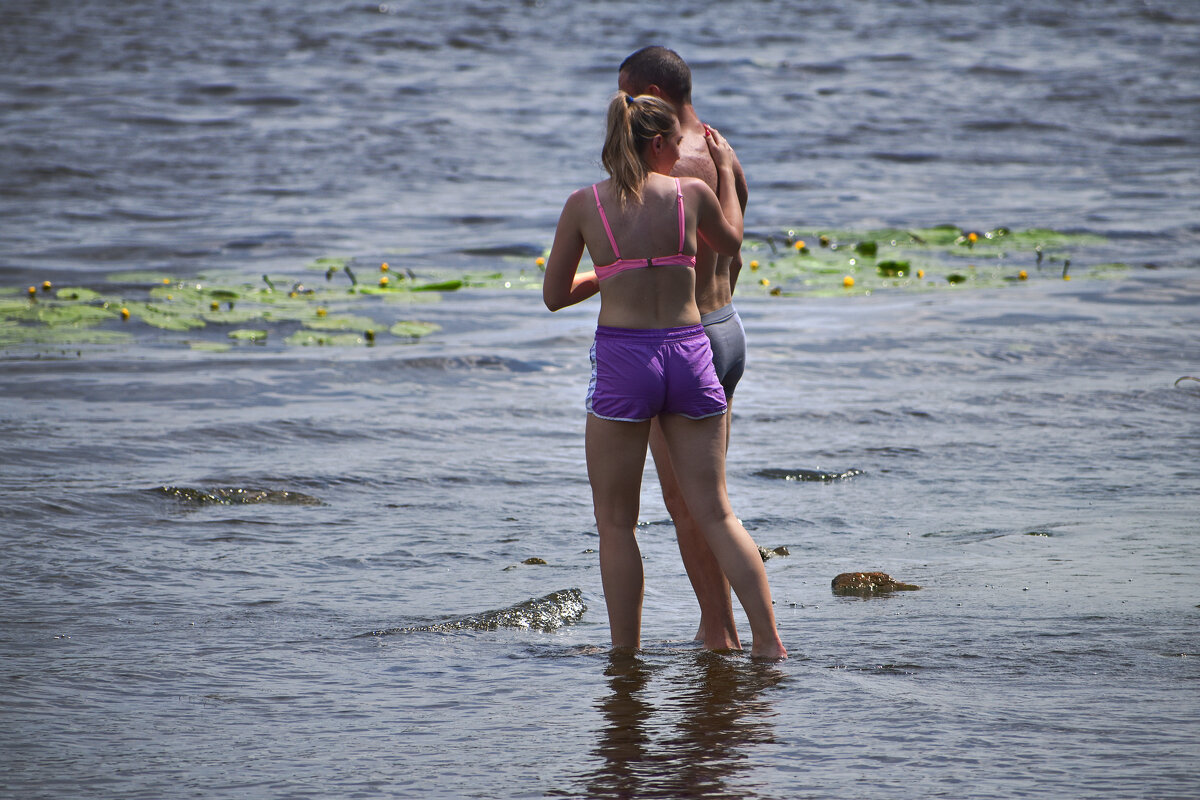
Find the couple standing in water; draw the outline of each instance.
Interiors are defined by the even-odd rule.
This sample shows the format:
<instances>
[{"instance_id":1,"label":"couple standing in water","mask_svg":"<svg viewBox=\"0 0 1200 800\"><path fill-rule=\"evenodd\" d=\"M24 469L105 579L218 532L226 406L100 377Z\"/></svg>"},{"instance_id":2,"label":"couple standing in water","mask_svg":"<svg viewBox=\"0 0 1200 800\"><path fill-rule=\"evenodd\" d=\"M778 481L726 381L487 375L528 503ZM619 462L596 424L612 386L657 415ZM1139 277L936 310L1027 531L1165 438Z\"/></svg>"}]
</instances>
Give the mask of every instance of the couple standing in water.
<instances>
[{"instance_id":1,"label":"couple standing in water","mask_svg":"<svg viewBox=\"0 0 1200 800\"><path fill-rule=\"evenodd\" d=\"M653 46L634 53L620 66L619 91L609 105L602 160L610 179L574 192L567 200L559 220L544 279L543 298L551 312L599 294L601 299L587 400L586 459L600 541L601 573L614 649L640 647L644 568L635 535L646 450L651 447L686 569L701 606L700 638L708 649L741 649L732 613L730 586L745 610L753 632L752 656L779 659L788 655L778 635L765 568L756 545L731 510L724 480L729 426L728 402L744 362L744 335L732 304L742 237L746 184L732 149L718 131L702 124L691 105L691 75L686 63L671 50ZM578 272L585 246L595 266L594 271Z\"/></svg>"}]
</instances>

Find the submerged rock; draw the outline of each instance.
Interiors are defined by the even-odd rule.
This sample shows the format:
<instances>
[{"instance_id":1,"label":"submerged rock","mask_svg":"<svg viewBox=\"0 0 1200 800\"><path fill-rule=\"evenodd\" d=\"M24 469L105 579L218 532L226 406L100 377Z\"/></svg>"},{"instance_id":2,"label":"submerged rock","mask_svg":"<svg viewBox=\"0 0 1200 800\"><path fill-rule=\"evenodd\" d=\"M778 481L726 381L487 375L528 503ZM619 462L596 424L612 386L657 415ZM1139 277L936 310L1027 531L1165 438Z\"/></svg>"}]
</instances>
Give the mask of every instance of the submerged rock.
<instances>
[{"instance_id":1,"label":"submerged rock","mask_svg":"<svg viewBox=\"0 0 1200 800\"><path fill-rule=\"evenodd\" d=\"M513 606L440 621L429 624L415 625L370 632L362 636L381 636L421 632L450 632L463 630L494 631L502 628L551 632L560 627L578 622L587 610L581 590L576 587L553 592L545 596L524 601Z\"/></svg>"},{"instance_id":2,"label":"submerged rock","mask_svg":"<svg viewBox=\"0 0 1200 800\"><path fill-rule=\"evenodd\" d=\"M922 587L897 581L887 574L882 572L853 572L839 574L832 581L832 589L835 594L844 595L856 595L863 596L889 593L895 591L904 591L917 590Z\"/></svg>"},{"instance_id":3,"label":"submerged rock","mask_svg":"<svg viewBox=\"0 0 1200 800\"><path fill-rule=\"evenodd\" d=\"M775 555L784 556L790 555L790 552L786 546L781 546L771 549L761 546L757 546L761 557L764 562Z\"/></svg>"},{"instance_id":4,"label":"submerged rock","mask_svg":"<svg viewBox=\"0 0 1200 800\"><path fill-rule=\"evenodd\" d=\"M849 479L865 473L862 469L853 468L840 472L831 472L820 470L804 469L800 468L792 469L766 468L755 472L755 476L792 481L819 482L830 482Z\"/></svg>"},{"instance_id":5,"label":"submerged rock","mask_svg":"<svg viewBox=\"0 0 1200 800\"><path fill-rule=\"evenodd\" d=\"M163 486L153 491L191 505L219 505L266 504L321 506L326 504L316 497L296 492L245 488L216 488L207 491L188 487Z\"/></svg>"}]
</instances>

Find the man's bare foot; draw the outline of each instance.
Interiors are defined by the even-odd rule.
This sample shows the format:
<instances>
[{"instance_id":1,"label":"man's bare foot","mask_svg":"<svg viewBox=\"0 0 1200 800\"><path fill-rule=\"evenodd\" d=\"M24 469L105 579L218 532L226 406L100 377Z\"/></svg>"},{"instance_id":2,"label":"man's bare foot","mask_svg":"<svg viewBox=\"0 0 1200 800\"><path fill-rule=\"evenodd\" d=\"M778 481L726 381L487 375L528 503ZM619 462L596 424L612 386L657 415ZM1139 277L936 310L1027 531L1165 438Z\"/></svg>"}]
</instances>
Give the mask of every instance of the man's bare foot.
<instances>
[{"instance_id":1,"label":"man's bare foot","mask_svg":"<svg viewBox=\"0 0 1200 800\"><path fill-rule=\"evenodd\" d=\"M768 644L761 644L756 641L751 650L751 658L776 661L787 660L788 654L780 639L776 638L774 641Z\"/></svg>"}]
</instances>

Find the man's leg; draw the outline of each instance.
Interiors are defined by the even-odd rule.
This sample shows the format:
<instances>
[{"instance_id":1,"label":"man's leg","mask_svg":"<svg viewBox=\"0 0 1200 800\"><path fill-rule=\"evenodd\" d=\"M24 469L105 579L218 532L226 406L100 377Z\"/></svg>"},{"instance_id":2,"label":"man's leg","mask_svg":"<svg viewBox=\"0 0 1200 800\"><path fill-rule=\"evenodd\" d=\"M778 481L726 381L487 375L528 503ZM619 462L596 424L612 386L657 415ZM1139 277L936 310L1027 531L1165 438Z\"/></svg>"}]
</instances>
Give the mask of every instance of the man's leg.
<instances>
[{"instance_id":1,"label":"man's leg","mask_svg":"<svg viewBox=\"0 0 1200 800\"><path fill-rule=\"evenodd\" d=\"M701 619L696 638L703 641L707 650L741 650L741 645L734 620L730 586L706 540L684 502L658 418L651 422L650 445L662 489L664 501L674 523L681 556L701 609ZM728 411L724 418L726 430L726 447L728 440L728 423L730 416Z\"/></svg>"},{"instance_id":2,"label":"man's leg","mask_svg":"<svg viewBox=\"0 0 1200 800\"><path fill-rule=\"evenodd\" d=\"M725 483L725 436L724 423L721 417L692 420L678 415L668 415L660 419L660 424L671 454L680 491L692 516L733 588L749 620L753 636L752 656L776 659L787 658L787 652L779 637L764 563L753 540L732 512Z\"/></svg>"}]
</instances>

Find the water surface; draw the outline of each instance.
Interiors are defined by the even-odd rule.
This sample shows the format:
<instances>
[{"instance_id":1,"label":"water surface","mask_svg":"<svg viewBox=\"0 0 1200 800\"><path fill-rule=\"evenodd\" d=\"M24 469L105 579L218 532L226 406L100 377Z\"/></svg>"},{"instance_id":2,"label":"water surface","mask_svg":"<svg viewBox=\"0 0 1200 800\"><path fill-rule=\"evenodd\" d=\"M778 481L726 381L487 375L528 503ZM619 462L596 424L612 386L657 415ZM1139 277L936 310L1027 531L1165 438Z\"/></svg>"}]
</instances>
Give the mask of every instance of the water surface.
<instances>
[{"instance_id":1,"label":"water surface","mask_svg":"<svg viewBox=\"0 0 1200 800\"><path fill-rule=\"evenodd\" d=\"M1 37L0 278L16 292L41 281L105 289L113 273L149 269L178 277L286 275L313 280L305 265L324 255L409 269L420 278L501 270L514 283L440 294L416 308L363 301L381 321L417 317L440 326L432 335L350 348L237 343L226 353L189 349L190 334L130 323L127 345L17 346L0 350L0 655L0 787L10 797L847 797L1189 797L1200 762L1197 526L1199 382L1200 291L1196 50L1200 18L1188 3L1086 3L1067 15L1055 3L699 3L684 11L640 2L406 5L222 3L9 4ZM599 114L627 52L663 40L694 65L697 105L737 146L751 182L748 226L762 236L795 228L1046 227L1103 238L1073 255L1072 282L1020 251L1008 256L1027 282L775 298L749 274L739 298L752 358L736 402L728 481L735 508L759 544L789 552L766 561L789 661L776 665L705 653L690 641L698 617L651 470L644 485L640 539L646 567L645 649L633 659L610 656L583 456L582 406L595 305L545 313L534 269L568 191L598 178ZM924 589L868 599L832 595L833 575L879 569ZM825 482L783 479L803 470L850 476Z\"/></svg>"}]
</instances>

